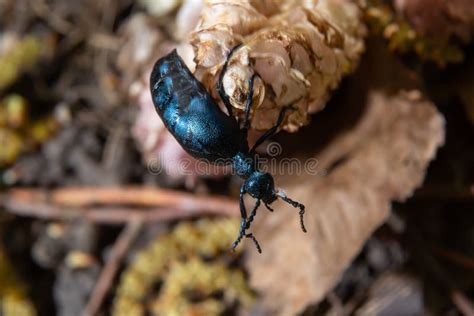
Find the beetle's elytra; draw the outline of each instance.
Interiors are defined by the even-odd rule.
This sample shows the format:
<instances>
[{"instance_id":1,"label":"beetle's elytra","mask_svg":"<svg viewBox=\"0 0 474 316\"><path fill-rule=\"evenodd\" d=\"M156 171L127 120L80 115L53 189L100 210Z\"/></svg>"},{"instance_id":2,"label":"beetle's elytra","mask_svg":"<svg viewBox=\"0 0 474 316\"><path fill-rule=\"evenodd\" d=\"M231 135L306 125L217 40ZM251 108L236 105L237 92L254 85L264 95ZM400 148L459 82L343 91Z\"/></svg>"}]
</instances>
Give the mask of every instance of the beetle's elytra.
<instances>
[{"instance_id":1,"label":"beetle's elytra","mask_svg":"<svg viewBox=\"0 0 474 316\"><path fill-rule=\"evenodd\" d=\"M207 90L192 74L175 50L157 61L153 69L150 79L151 96L157 112L163 121L166 127L186 151L195 158L208 160L211 164L219 159L230 161L236 173L245 180L240 190L240 200L241 222L239 234L236 240L232 245L232 250L236 247L243 237L252 238L259 252L261 252L260 246L252 233L247 232L256 214L256 210L262 202L271 212L270 204L279 197L293 206L300 209L300 222L302 230L306 232L303 220L305 209L304 205L290 199L282 192L275 189L273 177L268 173L260 172L256 167L258 157L255 153L255 148L276 133L285 116L285 110L281 111L277 123L260 137L252 148L248 147L247 139L250 109L252 103L254 75L249 79L249 93L247 97L245 113L242 128L232 113L232 107L228 97L222 87L222 81L227 68L228 62L234 51L240 47L236 46L230 53L219 76L217 87L220 96L229 114L223 112ZM246 193L257 200L248 218L243 198Z\"/></svg>"}]
</instances>

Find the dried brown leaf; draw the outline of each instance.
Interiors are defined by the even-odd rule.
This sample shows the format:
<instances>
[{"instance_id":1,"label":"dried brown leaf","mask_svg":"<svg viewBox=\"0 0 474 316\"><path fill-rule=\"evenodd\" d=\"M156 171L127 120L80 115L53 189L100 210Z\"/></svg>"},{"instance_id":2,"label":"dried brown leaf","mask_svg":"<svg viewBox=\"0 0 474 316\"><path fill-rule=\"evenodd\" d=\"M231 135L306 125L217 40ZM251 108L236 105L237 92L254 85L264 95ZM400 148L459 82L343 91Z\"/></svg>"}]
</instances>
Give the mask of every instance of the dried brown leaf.
<instances>
[{"instance_id":1,"label":"dried brown leaf","mask_svg":"<svg viewBox=\"0 0 474 316\"><path fill-rule=\"evenodd\" d=\"M252 285L261 293L265 307L277 315L293 315L301 311L307 305L318 301L335 285L342 273L373 231L384 222L389 214L392 201L404 201L422 183L428 163L435 155L437 148L444 142L444 120L431 102L421 99L420 92L399 93L393 96L380 91L371 91L365 112L356 127L332 142L328 148L315 158L323 157L324 168L339 157L330 151L345 152L344 159L323 179L308 174L288 180L280 179L277 183L287 190L289 196L306 204L307 210L305 221L308 229L308 234L301 233L295 209L282 203L275 207L278 211L270 216L261 216L254 229L263 247L262 256L251 250L247 263Z\"/></svg>"}]
</instances>

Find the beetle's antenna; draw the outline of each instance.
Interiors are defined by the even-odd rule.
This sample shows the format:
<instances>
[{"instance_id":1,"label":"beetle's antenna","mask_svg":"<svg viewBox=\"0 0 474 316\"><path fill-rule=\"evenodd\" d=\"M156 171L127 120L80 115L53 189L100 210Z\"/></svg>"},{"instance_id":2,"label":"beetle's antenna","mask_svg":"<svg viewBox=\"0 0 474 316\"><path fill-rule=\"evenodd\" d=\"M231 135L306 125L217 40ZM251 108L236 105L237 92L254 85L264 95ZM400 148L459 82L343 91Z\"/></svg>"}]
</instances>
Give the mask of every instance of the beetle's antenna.
<instances>
[{"instance_id":1,"label":"beetle's antenna","mask_svg":"<svg viewBox=\"0 0 474 316\"><path fill-rule=\"evenodd\" d=\"M294 207L300 209L299 213L300 217L300 224L302 231L306 233L307 231L305 227L304 222L303 216L305 212L305 206L302 204L298 202L293 200L286 196L286 194L282 191L277 191L275 194L283 200Z\"/></svg>"},{"instance_id":2,"label":"beetle's antenna","mask_svg":"<svg viewBox=\"0 0 474 316\"><path fill-rule=\"evenodd\" d=\"M274 126L265 132L255 143L252 147L250 151L251 154L253 154L258 146L271 137L275 134L285 118L286 108L282 108L282 109L279 114L277 121Z\"/></svg>"}]
</instances>

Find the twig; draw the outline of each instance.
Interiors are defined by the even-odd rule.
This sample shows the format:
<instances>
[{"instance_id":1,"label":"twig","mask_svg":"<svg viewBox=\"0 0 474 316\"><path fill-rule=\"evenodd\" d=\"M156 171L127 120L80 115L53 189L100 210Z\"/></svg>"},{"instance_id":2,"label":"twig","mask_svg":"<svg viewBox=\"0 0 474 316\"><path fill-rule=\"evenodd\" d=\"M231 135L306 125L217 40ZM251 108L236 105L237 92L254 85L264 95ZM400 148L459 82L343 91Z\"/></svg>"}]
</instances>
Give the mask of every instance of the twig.
<instances>
[{"instance_id":1,"label":"twig","mask_svg":"<svg viewBox=\"0 0 474 316\"><path fill-rule=\"evenodd\" d=\"M452 262L457 264L465 268L472 269L474 269L474 258L472 257L455 251L434 246L433 251L440 256L447 259Z\"/></svg>"},{"instance_id":2,"label":"twig","mask_svg":"<svg viewBox=\"0 0 474 316\"><path fill-rule=\"evenodd\" d=\"M453 290L451 293L451 298L453 302L461 313L465 316L474 316L474 307L466 296L461 292L457 290Z\"/></svg>"},{"instance_id":3,"label":"twig","mask_svg":"<svg viewBox=\"0 0 474 316\"><path fill-rule=\"evenodd\" d=\"M221 208L224 206L234 205L235 201L226 197L206 196L197 196L194 194L165 189L146 187L71 187L67 188L62 188L50 191L45 191L34 189L13 189L9 191L8 197L39 201L39 199L46 200L59 205L68 206L82 207L90 205L131 205L147 207L162 206L191 209L199 209L208 208L212 209Z\"/></svg>"},{"instance_id":4,"label":"twig","mask_svg":"<svg viewBox=\"0 0 474 316\"><path fill-rule=\"evenodd\" d=\"M81 208L67 209L48 204L41 204L25 203L14 201L9 201L5 206L10 213L21 216L32 217L49 220L63 220L79 218L85 219L98 224L116 225L125 223L133 219L137 219L149 222L157 222L170 221L195 217L205 215L217 215L238 216L238 210L236 206L230 209L218 211L202 209L203 210L194 210L163 208L154 208L145 210L136 208L122 208L118 207L114 208L103 207L91 208Z\"/></svg>"},{"instance_id":5,"label":"twig","mask_svg":"<svg viewBox=\"0 0 474 316\"><path fill-rule=\"evenodd\" d=\"M458 289L452 278L448 275L450 274L444 270L442 266L431 253L427 251L426 244L421 236L413 231L409 231L408 234L409 239L413 252L420 261L420 268L427 272L430 277L436 280L445 286L452 302L461 313L466 316L474 316L474 307L470 301L460 289Z\"/></svg>"},{"instance_id":6,"label":"twig","mask_svg":"<svg viewBox=\"0 0 474 316\"><path fill-rule=\"evenodd\" d=\"M345 308L339 296L333 291L332 291L327 294L327 299L331 305L331 310L329 310L335 314L333 315L337 315L344 316L349 315L345 309Z\"/></svg>"},{"instance_id":7,"label":"twig","mask_svg":"<svg viewBox=\"0 0 474 316\"><path fill-rule=\"evenodd\" d=\"M432 185L430 186L425 186L421 188L416 191L414 197L415 201L419 202L428 201L426 202L439 201L474 201L474 191L472 187L459 189L454 189L450 187L436 186Z\"/></svg>"},{"instance_id":8,"label":"twig","mask_svg":"<svg viewBox=\"0 0 474 316\"><path fill-rule=\"evenodd\" d=\"M108 50L113 51L117 51L119 50L121 46L121 42L118 37L113 36L113 35L101 33L95 33L90 36L90 37L87 43L95 48Z\"/></svg>"},{"instance_id":9,"label":"twig","mask_svg":"<svg viewBox=\"0 0 474 316\"><path fill-rule=\"evenodd\" d=\"M37 16L44 19L52 29L62 34L67 35L73 27L73 25L61 16L55 13L55 10L48 6L47 2L43 1L35 1L31 2L32 8Z\"/></svg>"},{"instance_id":10,"label":"twig","mask_svg":"<svg viewBox=\"0 0 474 316\"><path fill-rule=\"evenodd\" d=\"M237 216L239 212L237 200L221 197L212 196L202 197L177 191L148 188L130 187L128 188L69 188L53 190L48 192L34 189L12 189L4 197L2 204L8 212L21 216L29 216L44 219L67 219L80 217L101 224L120 224L135 219L147 222L174 220L204 215L218 215Z\"/></svg>"},{"instance_id":11,"label":"twig","mask_svg":"<svg viewBox=\"0 0 474 316\"><path fill-rule=\"evenodd\" d=\"M93 316L97 314L107 293L111 286L123 258L131 245L139 233L143 225L143 220L131 220L123 230L114 245L107 259L104 267L101 272L98 280L91 294L89 301L82 314L84 316Z\"/></svg>"}]
</instances>

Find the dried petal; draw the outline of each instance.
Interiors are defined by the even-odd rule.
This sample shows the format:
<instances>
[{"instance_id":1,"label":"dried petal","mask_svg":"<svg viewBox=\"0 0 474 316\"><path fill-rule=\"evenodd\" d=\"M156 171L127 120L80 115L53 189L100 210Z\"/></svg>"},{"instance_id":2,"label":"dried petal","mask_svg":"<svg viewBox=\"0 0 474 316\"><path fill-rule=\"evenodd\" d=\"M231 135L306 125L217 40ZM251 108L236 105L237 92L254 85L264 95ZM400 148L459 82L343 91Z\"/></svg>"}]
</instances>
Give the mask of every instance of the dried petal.
<instances>
[{"instance_id":1,"label":"dried petal","mask_svg":"<svg viewBox=\"0 0 474 316\"><path fill-rule=\"evenodd\" d=\"M206 1L198 29L191 35L195 53L196 75L210 90L214 89L216 78L231 48L240 43L245 44L235 54L230 61L228 70L224 78L224 89L229 96L233 106L242 114L248 89L248 81L253 74L258 74L261 80L257 80L255 88L252 120L251 124L254 129L265 130L273 126L280 110L291 105L293 109L288 115L282 127L288 131L295 131L309 122L309 115L322 109L329 96L329 92L337 87L342 77L354 69L364 48L363 38L365 29L361 21L361 12L359 7L351 1L339 0L305 1L266 1L265 5L258 2L248 0L216 1Z\"/></svg>"}]
</instances>

